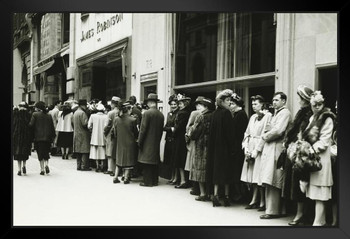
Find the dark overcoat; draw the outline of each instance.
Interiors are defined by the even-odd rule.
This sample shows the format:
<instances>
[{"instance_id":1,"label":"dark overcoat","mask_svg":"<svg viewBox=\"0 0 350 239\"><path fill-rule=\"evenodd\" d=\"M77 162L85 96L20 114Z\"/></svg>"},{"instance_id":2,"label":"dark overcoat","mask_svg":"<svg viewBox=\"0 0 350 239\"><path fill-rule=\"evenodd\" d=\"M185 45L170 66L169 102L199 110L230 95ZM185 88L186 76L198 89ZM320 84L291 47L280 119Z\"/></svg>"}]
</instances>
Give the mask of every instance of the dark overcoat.
<instances>
[{"instance_id":1,"label":"dark overcoat","mask_svg":"<svg viewBox=\"0 0 350 239\"><path fill-rule=\"evenodd\" d=\"M178 111L177 115L175 119L174 129L173 133L174 137L174 167L177 168L184 168L185 166L187 154L186 140L185 139L186 128L190 115L190 111L189 106L186 107Z\"/></svg>"},{"instance_id":2,"label":"dark overcoat","mask_svg":"<svg viewBox=\"0 0 350 239\"><path fill-rule=\"evenodd\" d=\"M175 112L168 112L167 116L167 120L165 125L164 127L164 131L166 131L165 139L164 154L164 159L163 163L166 165L173 165L174 163L174 136L172 131L171 128L174 127L175 123L175 119L178 112L178 110L173 111Z\"/></svg>"},{"instance_id":3,"label":"dark overcoat","mask_svg":"<svg viewBox=\"0 0 350 239\"><path fill-rule=\"evenodd\" d=\"M235 182L240 182L240 179L245 157L244 152L242 148L242 142L244 138L244 134L248 124L249 120L247 115L245 111L243 109L238 111L233 114L233 122L234 130L232 134L232 138L235 140L235 153L234 158L235 164L233 173Z\"/></svg>"},{"instance_id":4,"label":"dark overcoat","mask_svg":"<svg viewBox=\"0 0 350 239\"><path fill-rule=\"evenodd\" d=\"M234 182L234 177L233 173L235 164L233 159L235 146L235 143L232 136L232 132L234 132L233 124L233 118L231 112L227 109L220 105L218 105L217 109L213 112L211 121L210 125L209 136L208 159L207 166L207 182L215 184L229 184Z\"/></svg>"},{"instance_id":5,"label":"dark overcoat","mask_svg":"<svg viewBox=\"0 0 350 239\"><path fill-rule=\"evenodd\" d=\"M88 123L88 117L87 113L80 108L79 108L74 112L73 119L74 134L73 139L73 152L80 153L89 153L90 151L90 132L87 127Z\"/></svg>"},{"instance_id":6,"label":"dark overcoat","mask_svg":"<svg viewBox=\"0 0 350 239\"><path fill-rule=\"evenodd\" d=\"M137 157L137 145L136 141L139 133L137 127L137 119L129 115L124 114L124 115L115 118L114 123L114 134L117 139L117 149L116 164L121 167L135 166Z\"/></svg>"},{"instance_id":7,"label":"dark overcoat","mask_svg":"<svg viewBox=\"0 0 350 239\"><path fill-rule=\"evenodd\" d=\"M13 117L12 121L13 125L13 132L12 136L13 144L13 153L15 157L19 156L23 159L28 159L28 157L31 153L31 149L32 135L31 130L29 126L29 123L31 118L31 114L26 110L21 110L15 109L13 112Z\"/></svg>"},{"instance_id":8,"label":"dark overcoat","mask_svg":"<svg viewBox=\"0 0 350 239\"><path fill-rule=\"evenodd\" d=\"M113 129L114 121L117 116L118 111L116 110L112 110L107 113L108 118L108 123L105 127L104 130L104 134L106 138L106 155L107 157L111 157L115 159L116 155L116 146L117 144L115 135L112 133Z\"/></svg>"},{"instance_id":9,"label":"dark overcoat","mask_svg":"<svg viewBox=\"0 0 350 239\"><path fill-rule=\"evenodd\" d=\"M155 165L159 164L160 160L160 142L162 137L164 124L164 116L158 109L154 108L149 108L151 109L145 111L142 117L140 126L140 130L138 140L139 149L138 162L146 164L150 164Z\"/></svg>"},{"instance_id":10,"label":"dark overcoat","mask_svg":"<svg viewBox=\"0 0 350 239\"><path fill-rule=\"evenodd\" d=\"M32 115L31 120L29 124L32 129L34 133L34 142L53 142L53 141L55 137L55 130L51 115L46 113L40 112L34 112Z\"/></svg>"}]
</instances>

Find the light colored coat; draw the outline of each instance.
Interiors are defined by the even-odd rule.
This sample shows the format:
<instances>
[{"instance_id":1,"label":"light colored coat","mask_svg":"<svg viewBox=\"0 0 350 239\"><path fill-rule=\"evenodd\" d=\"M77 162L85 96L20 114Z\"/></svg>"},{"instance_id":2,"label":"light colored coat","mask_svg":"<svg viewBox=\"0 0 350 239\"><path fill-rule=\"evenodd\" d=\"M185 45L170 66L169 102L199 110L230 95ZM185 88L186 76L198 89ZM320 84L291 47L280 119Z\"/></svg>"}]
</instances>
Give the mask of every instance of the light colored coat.
<instances>
[{"instance_id":1,"label":"light colored coat","mask_svg":"<svg viewBox=\"0 0 350 239\"><path fill-rule=\"evenodd\" d=\"M101 112L97 112L99 113L92 114L89 119L88 123L88 127L91 131L92 128L92 131L90 145L97 146L105 146L106 142L104 135L104 129L106 125L107 127L108 121L108 116L105 114Z\"/></svg>"},{"instance_id":2,"label":"light colored coat","mask_svg":"<svg viewBox=\"0 0 350 239\"><path fill-rule=\"evenodd\" d=\"M62 116L63 111L60 111L58 115L58 122L56 126L56 131L63 132L73 132L73 126L72 122L73 118L73 112L71 112L63 117Z\"/></svg>"},{"instance_id":3,"label":"light colored coat","mask_svg":"<svg viewBox=\"0 0 350 239\"><path fill-rule=\"evenodd\" d=\"M270 122L266 126L264 130L266 133L262 134L262 139L266 141L261 155L261 175L259 184L263 183L281 189L284 180L285 172L280 169L276 169L277 160L281 153L283 148L283 140L285 132L288 126L291 122L292 118L290 111L284 107L283 107L276 111Z\"/></svg>"},{"instance_id":4,"label":"light colored coat","mask_svg":"<svg viewBox=\"0 0 350 239\"><path fill-rule=\"evenodd\" d=\"M73 152L80 153L89 153L90 151L90 133L87 127L88 123L88 117L86 113L80 108L79 108L74 112L73 117L73 126L74 130L73 143Z\"/></svg>"},{"instance_id":5,"label":"light colored coat","mask_svg":"<svg viewBox=\"0 0 350 239\"><path fill-rule=\"evenodd\" d=\"M325 121L323 125L320 130L319 138L313 145L313 147L320 157L320 160L323 168L319 171L310 173L310 184L317 186L331 186L333 185L331 160L330 151L331 139L334 125L332 120L329 116ZM312 122L313 116L310 117L310 123Z\"/></svg>"},{"instance_id":6,"label":"light colored coat","mask_svg":"<svg viewBox=\"0 0 350 239\"><path fill-rule=\"evenodd\" d=\"M244 134L244 138L242 144L242 149L246 149L250 154L255 150L259 152L257 156L253 162L248 162L245 160L242 168L241 181L249 183L254 183L258 184L261 180L260 181L261 173L261 153L263 149L265 142L261 137L268 122L269 123L273 115L269 112L267 112L260 121L257 114L253 114L250 119L246 130Z\"/></svg>"}]
</instances>

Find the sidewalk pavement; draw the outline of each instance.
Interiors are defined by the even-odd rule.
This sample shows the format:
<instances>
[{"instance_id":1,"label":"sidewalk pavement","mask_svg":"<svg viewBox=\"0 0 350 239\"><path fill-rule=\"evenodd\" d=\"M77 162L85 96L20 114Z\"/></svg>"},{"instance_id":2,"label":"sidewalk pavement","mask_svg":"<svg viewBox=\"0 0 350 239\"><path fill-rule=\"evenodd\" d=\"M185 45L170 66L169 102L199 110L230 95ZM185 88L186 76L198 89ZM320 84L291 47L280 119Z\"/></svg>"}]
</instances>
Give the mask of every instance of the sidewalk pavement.
<instances>
[{"instance_id":1,"label":"sidewalk pavement","mask_svg":"<svg viewBox=\"0 0 350 239\"><path fill-rule=\"evenodd\" d=\"M64 160L57 156L51 156L49 161L50 173L46 175L40 175L40 166L34 151L27 162L27 175L17 176L17 162L13 162L13 226L20 226L288 226L288 222L293 219L293 215L275 219L262 219L258 218L265 212L259 212L255 209L246 210L244 204L233 204L229 207L213 207L211 202L202 202L196 201L194 196L189 193L190 189L176 189L172 186L166 184L166 179L160 178L158 187L142 187L138 185L142 178L133 179L129 184L113 184L113 178L109 175L93 171L76 171L76 159Z\"/></svg>"}]
</instances>

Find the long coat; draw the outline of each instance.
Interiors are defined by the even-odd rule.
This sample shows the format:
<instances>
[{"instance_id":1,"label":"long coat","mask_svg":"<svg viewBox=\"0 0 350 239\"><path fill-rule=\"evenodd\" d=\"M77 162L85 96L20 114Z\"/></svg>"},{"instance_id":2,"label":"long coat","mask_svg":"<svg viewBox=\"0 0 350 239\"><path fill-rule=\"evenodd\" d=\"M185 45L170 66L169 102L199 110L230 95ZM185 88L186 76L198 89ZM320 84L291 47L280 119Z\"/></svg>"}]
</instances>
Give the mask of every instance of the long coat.
<instances>
[{"instance_id":1,"label":"long coat","mask_svg":"<svg viewBox=\"0 0 350 239\"><path fill-rule=\"evenodd\" d=\"M80 107L74 112L73 117L73 125L74 129L73 144L73 152L80 153L89 153L90 151L90 133L87 127L88 123L88 117L86 113Z\"/></svg>"},{"instance_id":2,"label":"long coat","mask_svg":"<svg viewBox=\"0 0 350 239\"><path fill-rule=\"evenodd\" d=\"M137 119L129 115L123 115L119 117L116 117L113 124L114 134L117 139L117 148L116 165L123 167L133 166L136 164L137 156L137 145L136 141L138 136Z\"/></svg>"},{"instance_id":3,"label":"long coat","mask_svg":"<svg viewBox=\"0 0 350 239\"><path fill-rule=\"evenodd\" d=\"M260 137L264 133L263 131L267 123L271 120L272 114L268 111L260 120L257 114L253 114L250 119L248 125L244 134L244 138L242 144L242 149L244 149L251 153L255 150L258 152L257 156L254 161L249 161L249 162L245 160L242 168L241 181L249 183L253 183L257 184L260 180L261 170L261 154L265 141Z\"/></svg>"},{"instance_id":4,"label":"long coat","mask_svg":"<svg viewBox=\"0 0 350 239\"><path fill-rule=\"evenodd\" d=\"M261 181L259 184L263 183L281 189L284 180L285 172L280 169L276 169L277 160L281 153L283 148L283 140L285 132L292 119L290 111L284 107L282 107L274 113L269 124L267 124L264 130L266 132L261 136L265 140L265 144L262 152L261 159L262 168L261 169Z\"/></svg>"},{"instance_id":5,"label":"long coat","mask_svg":"<svg viewBox=\"0 0 350 239\"><path fill-rule=\"evenodd\" d=\"M234 132L233 119L230 110L227 109L220 105L218 105L217 109L213 112L212 119L210 124L209 137L208 159L207 166L207 182L215 184L229 184L234 182L234 177L233 173L235 164L233 159L235 146L234 148L235 141L232 137L232 132Z\"/></svg>"},{"instance_id":6,"label":"long coat","mask_svg":"<svg viewBox=\"0 0 350 239\"><path fill-rule=\"evenodd\" d=\"M187 153L185 166L184 170L189 171L191 170L193 158L195 157L195 140L191 140L191 136L189 140L187 143ZM191 112L186 128L186 135L188 135L188 136L192 134L193 127L196 119L199 114L200 116L200 111L196 110Z\"/></svg>"},{"instance_id":7,"label":"long coat","mask_svg":"<svg viewBox=\"0 0 350 239\"><path fill-rule=\"evenodd\" d=\"M142 117L140 126L140 130L138 140L139 149L138 162L146 164L150 164L155 165L159 164L160 160L160 143L162 136L163 132L164 120L164 116L158 109L154 108L149 108L151 109L145 111Z\"/></svg>"},{"instance_id":8,"label":"long coat","mask_svg":"<svg viewBox=\"0 0 350 239\"><path fill-rule=\"evenodd\" d=\"M317 120L318 122L314 126L313 121L316 115L310 116L310 123L307 128L304 132L303 138L313 145L312 146L320 157L322 168L320 171L310 173L310 185L317 186L324 186L329 187L333 185L332 170L330 150L331 140L333 132L334 126L333 119L334 121L335 116L329 111L324 110ZM312 135L314 131L319 133L318 134Z\"/></svg>"},{"instance_id":9,"label":"long coat","mask_svg":"<svg viewBox=\"0 0 350 239\"><path fill-rule=\"evenodd\" d=\"M232 137L236 140L234 152L235 150L234 162L235 160L235 165L233 173L234 175L234 180L235 182L239 182L241 177L241 174L245 156L241 146L244 138L244 133L247 127L248 123L248 117L246 113L246 112L242 109L238 111L233 113L233 119L234 129Z\"/></svg>"},{"instance_id":10,"label":"long coat","mask_svg":"<svg viewBox=\"0 0 350 239\"><path fill-rule=\"evenodd\" d=\"M164 127L164 131L166 131L165 139L164 154L164 159L163 164L168 165L173 165L174 161L174 138L173 133L171 129L175 124L175 120L178 110L176 110L172 112L168 112L167 117L166 123Z\"/></svg>"},{"instance_id":11,"label":"long coat","mask_svg":"<svg viewBox=\"0 0 350 239\"><path fill-rule=\"evenodd\" d=\"M107 115L101 112L97 112L99 113L92 114L89 119L88 124L88 128L93 130L92 131L91 136L90 145L97 146L105 146L106 142L104 135L104 129L105 127L108 123L108 119Z\"/></svg>"},{"instance_id":12,"label":"long coat","mask_svg":"<svg viewBox=\"0 0 350 239\"><path fill-rule=\"evenodd\" d=\"M190 115L190 110L188 106L178 111L177 116L175 120L174 130L173 133L175 142L174 161L174 167L176 168L180 168L184 169L186 161L187 153L187 149L186 142L185 138L186 128Z\"/></svg>"},{"instance_id":13,"label":"long coat","mask_svg":"<svg viewBox=\"0 0 350 239\"><path fill-rule=\"evenodd\" d=\"M106 140L106 156L109 157L115 158L116 156L116 147L117 143L115 135L112 134L113 130L114 121L117 115L117 112L119 111L113 110L112 110L107 113L108 118L108 122L104 129L104 133Z\"/></svg>"},{"instance_id":14,"label":"long coat","mask_svg":"<svg viewBox=\"0 0 350 239\"><path fill-rule=\"evenodd\" d=\"M32 135L31 130L29 127L29 123L31 118L31 114L26 110L21 110L15 109L13 112L13 117L12 121L13 125L13 131L12 135L13 145L13 153L15 157L15 160L18 156L18 159L23 160L28 159L28 156L31 155L31 147Z\"/></svg>"},{"instance_id":15,"label":"long coat","mask_svg":"<svg viewBox=\"0 0 350 239\"><path fill-rule=\"evenodd\" d=\"M212 110L206 110L196 117L190 138L192 140L195 142L194 155L191 166L189 178L193 181L204 182L206 181L206 169L208 158L209 136L209 132L212 114Z\"/></svg>"},{"instance_id":16,"label":"long coat","mask_svg":"<svg viewBox=\"0 0 350 239\"><path fill-rule=\"evenodd\" d=\"M51 115L41 112L34 112L32 115L29 125L33 129L34 133L34 142L53 142L55 135L55 130Z\"/></svg>"}]
</instances>

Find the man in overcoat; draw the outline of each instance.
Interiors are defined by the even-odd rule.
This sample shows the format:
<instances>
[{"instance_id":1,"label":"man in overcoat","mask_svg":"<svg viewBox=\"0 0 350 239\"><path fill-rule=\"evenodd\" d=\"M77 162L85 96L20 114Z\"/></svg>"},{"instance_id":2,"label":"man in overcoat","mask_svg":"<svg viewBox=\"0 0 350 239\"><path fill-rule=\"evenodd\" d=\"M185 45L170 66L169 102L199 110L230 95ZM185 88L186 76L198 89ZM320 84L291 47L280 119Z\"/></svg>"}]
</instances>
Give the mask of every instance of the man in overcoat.
<instances>
[{"instance_id":1,"label":"man in overcoat","mask_svg":"<svg viewBox=\"0 0 350 239\"><path fill-rule=\"evenodd\" d=\"M154 93L150 93L144 102L150 108L143 114L140 126L140 130L138 139L139 153L138 158L138 162L142 163L143 173L143 182L140 183L140 186L158 186L158 167L160 160L160 143L162 136L163 132L164 120L164 115L157 109L158 95Z\"/></svg>"},{"instance_id":2,"label":"man in overcoat","mask_svg":"<svg viewBox=\"0 0 350 239\"><path fill-rule=\"evenodd\" d=\"M83 99L78 101L78 105L79 105L78 109L74 112L73 119L74 134L73 139L73 151L76 155L77 159L77 170L87 171L90 170L89 165L90 140L90 133L87 127L88 123L88 116L86 112L87 108L87 101Z\"/></svg>"},{"instance_id":3,"label":"man in overcoat","mask_svg":"<svg viewBox=\"0 0 350 239\"><path fill-rule=\"evenodd\" d=\"M286 107L287 96L282 92L275 92L272 102L275 110L270 122L267 125L262 136L265 143L262 153L261 160L262 169L261 170L261 178L262 182L265 186L266 209L265 214L260 216L261 219L268 219L277 218L281 216L285 213L283 207L281 199L281 190L285 175L284 171L276 167L277 160L281 153L283 148L283 140L285 132L292 119L290 111Z\"/></svg>"}]
</instances>

